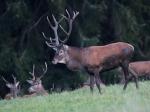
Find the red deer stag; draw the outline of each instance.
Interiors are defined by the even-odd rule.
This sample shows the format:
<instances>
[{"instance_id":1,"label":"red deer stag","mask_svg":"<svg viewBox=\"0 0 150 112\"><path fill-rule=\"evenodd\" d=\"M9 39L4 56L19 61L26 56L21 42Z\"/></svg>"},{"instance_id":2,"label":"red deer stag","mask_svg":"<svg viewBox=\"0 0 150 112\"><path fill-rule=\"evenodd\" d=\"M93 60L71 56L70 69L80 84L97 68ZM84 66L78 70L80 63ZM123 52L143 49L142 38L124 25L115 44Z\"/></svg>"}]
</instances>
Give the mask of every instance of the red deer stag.
<instances>
[{"instance_id":1,"label":"red deer stag","mask_svg":"<svg viewBox=\"0 0 150 112\"><path fill-rule=\"evenodd\" d=\"M149 75L150 77L150 61L136 61L138 62L133 62L129 63L129 72L130 74L134 74L138 77L144 76L148 76ZM124 80L124 77L122 77L121 82L124 82L125 78ZM129 79L132 79L133 77L134 76L130 76Z\"/></svg>"},{"instance_id":2,"label":"red deer stag","mask_svg":"<svg viewBox=\"0 0 150 112\"><path fill-rule=\"evenodd\" d=\"M32 75L32 79L26 81L32 86L28 89L28 90L30 94L31 95L25 95L24 97L32 96L43 95L48 95L48 93L44 88L42 84L41 78L46 74L47 70L47 65L45 62L45 70L43 67L43 73L40 77L36 77L35 74L35 65L33 65L33 71L28 73Z\"/></svg>"},{"instance_id":3,"label":"red deer stag","mask_svg":"<svg viewBox=\"0 0 150 112\"><path fill-rule=\"evenodd\" d=\"M125 78L126 82L125 80L124 90L126 89L128 82L128 77L129 75L128 70L128 66L129 60L131 57L134 51L134 47L131 45L127 43L121 42L114 43L103 46L93 46L82 48L72 47L64 44L67 42L72 30L72 24L75 19L79 13L80 12L73 12L73 16L72 17L66 9L67 16L63 15L61 19L58 22L56 19L54 16L55 15L52 15L54 22L54 27L47 16L47 20L51 28L54 32L55 39L50 38L46 37L44 33L42 32L43 35L45 39L47 39L46 43L49 47L53 48L56 52L52 62L54 64L61 63L66 64L67 67L71 70L78 70L82 69L86 71L90 76L90 89L92 93L93 92L94 80L95 77L96 84L99 91L101 93L100 83L101 81L99 75L99 73L121 66L124 72ZM63 32L67 35L66 39L62 40L60 40L60 39L57 32L59 27L60 28L61 28ZM67 20L67 21L69 24L68 33L60 24L60 23L63 19ZM136 80L136 87L138 87L137 80L137 79L138 78L134 77Z\"/></svg>"},{"instance_id":4,"label":"red deer stag","mask_svg":"<svg viewBox=\"0 0 150 112\"><path fill-rule=\"evenodd\" d=\"M8 100L12 99L17 98L20 91L19 81L16 81L16 77L15 77L12 75L14 82L15 83L12 83L8 82L3 76L2 78L6 83L6 85L9 89L10 87L10 93L6 94L4 98L4 99Z\"/></svg>"}]
</instances>

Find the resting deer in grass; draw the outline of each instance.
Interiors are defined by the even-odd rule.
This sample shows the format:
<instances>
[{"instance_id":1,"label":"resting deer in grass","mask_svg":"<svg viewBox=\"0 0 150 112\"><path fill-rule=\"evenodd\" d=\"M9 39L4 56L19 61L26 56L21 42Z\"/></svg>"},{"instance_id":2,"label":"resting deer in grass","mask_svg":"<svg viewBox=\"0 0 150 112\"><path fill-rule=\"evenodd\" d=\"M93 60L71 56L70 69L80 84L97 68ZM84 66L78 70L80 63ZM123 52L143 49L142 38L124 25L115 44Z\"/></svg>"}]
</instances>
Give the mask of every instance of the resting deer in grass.
<instances>
[{"instance_id":1,"label":"resting deer in grass","mask_svg":"<svg viewBox=\"0 0 150 112\"><path fill-rule=\"evenodd\" d=\"M92 93L93 91L94 83L94 79L95 77L96 84L99 91L101 93L100 83L101 81L99 75L99 73L113 69L117 67L121 66L124 72L125 78L126 82L125 80L124 90L126 89L128 82L128 75L129 77L128 67L129 61L132 56L134 51L134 47L131 45L127 43L121 42L114 43L103 46L93 46L82 48L75 47L69 46L65 44L69 38L70 35L72 30L72 24L76 17L78 16L79 12L73 12L73 13L72 17L66 9L67 16L63 15L61 19L58 22L54 16L53 14L52 16L54 21L54 25L53 26L49 19L47 16L47 20L51 28L54 32L55 39L54 37L54 39L46 37L46 35L42 32L43 35L45 39L47 39L46 43L49 47L54 49L56 51L55 54L55 55L52 61L53 64L61 63L66 64L66 65L69 69L74 71L79 70L85 70L90 76L90 89ZM62 40L59 38L58 33L58 28L61 28L63 32L67 35L66 38L67 39ZM60 24L60 23L63 19L67 20L67 21L69 25L68 31L65 30ZM136 87L138 87L137 81L137 77L135 76L134 76L136 84Z\"/></svg>"},{"instance_id":2,"label":"resting deer in grass","mask_svg":"<svg viewBox=\"0 0 150 112\"><path fill-rule=\"evenodd\" d=\"M130 69L129 73L131 74L134 74L138 77L145 76L150 76L150 61L136 61L138 62L133 62L129 63L129 71ZM132 75L128 78L131 79L134 77ZM122 77L122 81L120 82L124 82L124 77Z\"/></svg>"},{"instance_id":3,"label":"resting deer in grass","mask_svg":"<svg viewBox=\"0 0 150 112\"><path fill-rule=\"evenodd\" d=\"M45 62L45 70L43 67L43 72L41 76L39 77L35 76L35 65L33 65L33 69L32 72L30 72L28 73L32 75L32 79L27 80L27 82L31 85L29 89L28 90L30 94L31 95L25 95L24 97L42 95L48 95L48 93L44 88L42 84L42 82L41 78L46 74L47 70L47 65Z\"/></svg>"},{"instance_id":4,"label":"resting deer in grass","mask_svg":"<svg viewBox=\"0 0 150 112\"><path fill-rule=\"evenodd\" d=\"M15 79L17 78L12 75L14 82L12 83L8 82L3 76L2 79L6 82L6 86L10 89L10 93L6 94L4 98L5 99L9 100L12 99L17 98L20 91L19 81L18 81Z\"/></svg>"}]
</instances>

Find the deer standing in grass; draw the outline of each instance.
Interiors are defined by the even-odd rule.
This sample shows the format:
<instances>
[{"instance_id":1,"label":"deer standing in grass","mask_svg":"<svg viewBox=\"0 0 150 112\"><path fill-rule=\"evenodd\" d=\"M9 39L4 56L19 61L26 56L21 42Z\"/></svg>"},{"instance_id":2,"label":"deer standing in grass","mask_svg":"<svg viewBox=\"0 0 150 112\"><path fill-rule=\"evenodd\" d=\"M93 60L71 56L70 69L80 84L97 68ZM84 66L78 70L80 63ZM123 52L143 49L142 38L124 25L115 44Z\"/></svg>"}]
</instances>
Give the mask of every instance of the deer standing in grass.
<instances>
[{"instance_id":1,"label":"deer standing in grass","mask_svg":"<svg viewBox=\"0 0 150 112\"><path fill-rule=\"evenodd\" d=\"M2 79L6 82L6 86L10 89L10 93L6 94L4 98L4 99L8 100L12 99L17 98L20 91L19 81L18 81L15 79L17 78L12 75L14 82L12 83L8 82L3 76Z\"/></svg>"},{"instance_id":2,"label":"deer standing in grass","mask_svg":"<svg viewBox=\"0 0 150 112\"><path fill-rule=\"evenodd\" d=\"M114 43L103 46L92 46L83 48L73 47L69 46L65 44L69 38L70 35L72 30L72 24L75 19L79 13L80 12L73 12L72 17L70 14L66 9L67 16L63 15L61 19L58 22L54 16L53 14L52 16L54 21L54 25L53 26L49 19L47 16L47 20L51 28L54 32L55 39L54 37L52 40L51 36L49 39L42 31L42 33L45 39L47 39L46 43L49 47L54 49L56 51L55 54L55 55L52 61L53 64L61 63L66 64L66 65L69 69L74 71L79 70L85 70L90 76L90 88L91 92L93 92L94 82L94 77L98 89L101 94L101 91L100 84L101 80L99 74L100 73L113 69L117 67L121 66L124 72L125 80L124 90L126 89L128 82L128 78L129 74L128 67L129 61L132 56L134 51L134 47L131 45L127 43L121 42ZM58 28L61 28L63 32L67 35L66 39L62 40L59 38L58 33ZM60 23L63 19L67 20L67 22L69 23L68 27L69 25L68 31L65 30L60 24ZM137 81L137 77L135 76L134 75L136 86L137 88L138 86Z\"/></svg>"},{"instance_id":3,"label":"deer standing in grass","mask_svg":"<svg viewBox=\"0 0 150 112\"><path fill-rule=\"evenodd\" d=\"M145 76L150 76L150 61L136 61L138 62L133 62L129 63L129 73L131 74L136 74L134 75L138 77ZM125 78L124 80L124 77L122 77L122 81L120 82L124 82ZM128 78L131 79L134 77L132 75Z\"/></svg>"},{"instance_id":4,"label":"deer standing in grass","mask_svg":"<svg viewBox=\"0 0 150 112\"><path fill-rule=\"evenodd\" d=\"M23 97L27 97L41 95L48 95L48 93L44 88L42 84L42 82L41 78L46 74L47 70L47 65L45 62L45 70L43 67L43 72L41 76L39 77L35 76L35 65L33 65L33 69L32 72L30 72L28 73L32 75L32 79L27 80L27 82L31 85L29 89L28 90L30 94L31 95L26 95Z\"/></svg>"}]
</instances>

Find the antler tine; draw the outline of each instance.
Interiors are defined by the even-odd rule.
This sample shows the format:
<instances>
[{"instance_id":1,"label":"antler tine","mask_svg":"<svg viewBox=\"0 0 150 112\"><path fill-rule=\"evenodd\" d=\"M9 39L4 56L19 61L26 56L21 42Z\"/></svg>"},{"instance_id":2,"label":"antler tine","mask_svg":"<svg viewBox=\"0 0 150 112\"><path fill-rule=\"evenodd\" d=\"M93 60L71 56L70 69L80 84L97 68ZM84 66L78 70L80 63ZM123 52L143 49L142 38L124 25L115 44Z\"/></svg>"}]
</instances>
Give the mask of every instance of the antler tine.
<instances>
[{"instance_id":1,"label":"antler tine","mask_svg":"<svg viewBox=\"0 0 150 112\"><path fill-rule=\"evenodd\" d=\"M47 38L44 32L42 32L43 37L47 40L49 40L48 36ZM50 38L51 38L51 37L50 36Z\"/></svg>"},{"instance_id":2,"label":"antler tine","mask_svg":"<svg viewBox=\"0 0 150 112\"><path fill-rule=\"evenodd\" d=\"M46 37L44 32L42 32L43 37L51 42L47 42L46 40L46 44L50 47L55 47L55 43L52 41L55 41L55 39L53 39L50 37L49 39Z\"/></svg>"},{"instance_id":3,"label":"antler tine","mask_svg":"<svg viewBox=\"0 0 150 112\"><path fill-rule=\"evenodd\" d=\"M47 15L47 20L51 28L53 29L54 27L51 23L48 16Z\"/></svg>"},{"instance_id":4,"label":"antler tine","mask_svg":"<svg viewBox=\"0 0 150 112\"><path fill-rule=\"evenodd\" d=\"M73 19L72 17L73 20L78 16L79 12L77 11L73 11Z\"/></svg>"},{"instance_id":5,"label":"antler tine","mask_svg":"<svg viewBox=\"0 0 150 112\"><path fill-rule=\"evenodd\" d=\"M66 8L66 13L67 13L69 20L71 17L67 9Z\"/></svg>"},{"instance_id":6,"label":"antler tine","mask_svg":"<svg viewBox=\"0 0 150 112\"><path fill-rule=\"evenodd\" d=\"M36 79L34 73L35 65L33 63L33 71L28 73L31 74L33 78L31 79L34 80Z\"/></svg>"},{"instance_id":7,"label":"antler tine","mask_svg":"<svg viewBox=\"0 0 150 112\"><path fill-rule=\"evenodd\" d=\"M33 80L35 80L35 65L33 63L33 73L32 71Z\"/></svg>"},{"instance_id":8,"label":"antler tine","mask_svg":"<svg viewBox=\"0 0 150 112\"><path fill-rule=\"evenodd\" d=\"M58 22L59 23L65 18L66 20L66 16L65 16L61 14L59 15L62 16Z\"/></svg>"},{"instance_id":9,"label":"antler tine","mask_svg":"<svg viewBox=\"0 0 150 112\"><path fill-rule=\"evenodd\" d=\"M61 14L62 18L60 20L62 19L62 21L64 17L66 20L71 19L71 17L67 9L65 10L66 12L68 17L64 16L66 15Z\"/></svg>"},{"instance_id":10,"label":"antler tine","mask_svg":"<svg viewBox=\"0 0 150 112\"><path fill-rule=\"evenodd\" d=\"M47 70L47 63L45 61L45 68L46 69L42 68L43 70L43 74L38 78L40 79L46 74Z\"/></svg>"},{"instance_id":11,"label":"antler tine","mask_svg":"<svg viewBox=\"0 0 150 112\"><path fill-rule=\"evenodd\" d=\"M44 75L47 71L47 63L45 61L45 70L43 67Z\"/></svg>"},{"instance_id":12,"label":"antler tine","mask_svg":"<svg viewBox=\"0 0 150 112\"><path fill-rule=\"evenodd\" d=\"M14 77L13 73L12 75L14 82L15 85L16 83L16 77Z\"/></svg>"},{"instance_id":13,"label":"antler tine","mask_svg":"<svg viewBox=\"0 0 150 112\"><path fill-rule=\"evenodd\" d=\"M52 37L47 38L49 37L46 37L44 32L42 32L43 37L47 40L51 40L50 41L52 44L54 40L55 42L55 39L50 38Z\"/></svg>"},{"instance_id":14,"label":"antler tine","mask_svg":"<svg viewBox=\"0 0 150 112\"><path fill-rule=\"evenodd\" d=\"M2 78L6 83L10 83L5 79L2 75Z\"/></svg>"},{"instance_id":15,"label":"antler tine","mask_svg":"<svg viewBox=\"0 0 150 112\"><path fill-rule=\"evenodd\" d=\"M67 36L68 34L64 28L60 25L59 26L63 31Z\"/></svg>"},{"instance_id":16,"label":"antler tine","mask_svg":"<svg viewBox=\"0 0 150 112\"><path fill-rule=\"evenodd\" d=\"M58 26L58 23L54 15L52 13L52 15L55 25L54 29L55 27L57 30Z\"/></svg>"},{"instance_id":17,"label":"antler tine","mask_svg":"<svg viewBox=\"0 0 150 112\"><path fill-rule=\"evenodd\" d=\"M50 43L46 41L45 44L46 42L47 46L54 48L57 47L51 43Z\"/></svg>"}]
</instances>

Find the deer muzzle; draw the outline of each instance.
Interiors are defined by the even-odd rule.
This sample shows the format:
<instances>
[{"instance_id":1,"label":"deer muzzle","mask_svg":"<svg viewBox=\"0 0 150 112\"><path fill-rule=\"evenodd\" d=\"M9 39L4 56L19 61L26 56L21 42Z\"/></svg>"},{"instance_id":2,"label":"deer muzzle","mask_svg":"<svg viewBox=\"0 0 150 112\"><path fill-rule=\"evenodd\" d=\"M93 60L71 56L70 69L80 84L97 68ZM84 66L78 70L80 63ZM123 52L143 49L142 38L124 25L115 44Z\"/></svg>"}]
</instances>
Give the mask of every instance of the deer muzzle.
<instances>
[{"instance_id":1,"label":"deer muzzle","mask_svg":"<svg viewBox=\"0 0 150 112\"><path fill-rule=\"evenodd\" d=\"M28 89L29 93L35 92L34 88L32 87L31 87Z\"/></svg>"},{"instance_id":2,"label":"deer muzzle","mask_svg":"<svg viewBox=\"0 0 150 112\"><path fill-rule=\"evenodd\" d=\"M52 60L53 65L54 64L55 64L59 63L55 60Z\"/></svg>"}]
</instances>

